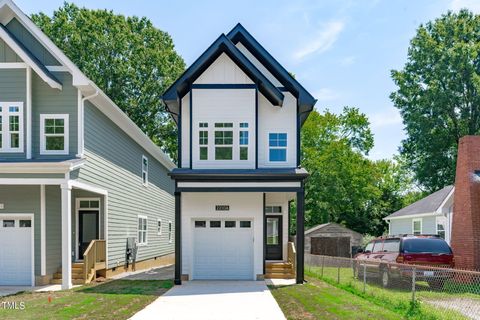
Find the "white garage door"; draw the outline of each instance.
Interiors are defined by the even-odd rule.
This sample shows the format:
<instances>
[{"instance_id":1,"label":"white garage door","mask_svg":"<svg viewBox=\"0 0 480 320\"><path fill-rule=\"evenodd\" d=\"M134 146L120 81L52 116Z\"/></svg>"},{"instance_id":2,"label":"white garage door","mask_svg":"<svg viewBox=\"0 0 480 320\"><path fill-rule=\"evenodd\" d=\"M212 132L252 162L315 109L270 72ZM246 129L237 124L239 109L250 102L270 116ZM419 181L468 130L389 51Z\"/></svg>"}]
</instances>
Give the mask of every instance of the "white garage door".
<instances>
[{"instance_id":1,"label":"white garage door","mask_svg":"<svg viewBox=\"0 0 480 320\"><path fill-rule=\"evenodd\" d=\"M32 285L32 222L31 218L14 216L10 217L0 215L0 285Z\"/></svg>"},{"instance_id":2,"label":"white garage door","mask_svg":"<svg viewBox=\"0 0 480 320\"><path fill-rule=\"evenodd\" d=\"M193 279L211 279L226 280L230 279L239 280L253 280L253 222L249 220L202 220L198 219L194 220L193 271Z\"/></svg>"}]
</instances>

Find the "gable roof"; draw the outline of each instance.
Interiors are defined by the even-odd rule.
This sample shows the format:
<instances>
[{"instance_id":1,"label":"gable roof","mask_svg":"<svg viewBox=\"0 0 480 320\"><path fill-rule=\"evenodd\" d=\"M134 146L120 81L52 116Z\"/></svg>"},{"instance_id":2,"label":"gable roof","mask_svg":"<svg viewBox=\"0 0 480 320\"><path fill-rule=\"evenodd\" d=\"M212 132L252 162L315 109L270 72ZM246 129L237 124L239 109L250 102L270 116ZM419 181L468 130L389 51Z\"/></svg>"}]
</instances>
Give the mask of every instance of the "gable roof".
<instances>
[{"instance_id":1,"label":"gable roof","mask_svg":"<svg viewBox=\"0 0 480 320\"><path fill-rule=\"evenodd\" d=\"M346 232L355 233L361 235L361 234L342 225L336 223L332 223L330 222L331 223L326 223L315 226L305 231L305 235L308 235L322 229L332 225L333 226L340 228L346 231Z\"/></svg>"},{"instance_id":2,"label":"gable roof","mask_svg":"<svg viewBox=\"0 0 480 320\"><path fill-rule=\"evenodd\" d=\"M7 29L4 25L0 24L0 36L11 49L16 52L17 55L37 73L40 77L43 80L53 88L62 89L62 85L60 81L54 76L50 72L19 40Z\"/></svg>"},{"instance_id":3,"label":"gable roof","mask_svg":"<svg viewBox=\"0 0 480 320\"><path fill-rule=\"evenodd\" d=\"M174 114L175 120L179 112L178 99L182 98L190 89L190 85L223 53L224 53L246 73L248 77L254 81L262 93L273 105L280 106L283 104L284 95L278 88L267 79L265 75L258 70L248 58L244 56L238 48L222 33L213 43L164 93L163 99L170 111Z\"/></svg>"},{"instance_id":4,"label":"gable roof","mask_svg":"<svg viewBox=\"0 0 480 320\"><path fill-rule=\"evenodd\" d=\"M453 195L454 189L454 185L449 185L440 190L437 191L413 203L408 206L397 211L384 218L384 220L395 218L399 218L417 215L434 214L438 214L443 206L449 198Z\"/></svg>"},{"instance_id":5,"label":"gable roof","mask_svg":"<svg viewBox=\"0 0 480 320\"><path fill-rule=\"evenodd\" d=\"M242 25L239 22L226 36L235 44L241 42L256 59L269 70L272 75L280 81L285 87L289 91L296 97L298 101L301 124L303 124L306 119L313 108L317 100L278 62Z\"/></svg>"},{"instance_id":6,"label":"gable roof","mask_svg":"<svg viewBox=\"0 0 480 320\"><path fill-rule=\"evenodd\" d=\"M171 160L120 108L92 81L58 48L48 36L41 31L39 27L35 25L32 20L21 11L12 0L0 0L0 24L5 25L15 17L30 33L35 39L49 51L72 76L72 84L75 86L86 96L90 95L89 101L102 112L108 116L116 125L158 161L169 170L173 169L175 165Z\"/></svg>"}]
</instances>

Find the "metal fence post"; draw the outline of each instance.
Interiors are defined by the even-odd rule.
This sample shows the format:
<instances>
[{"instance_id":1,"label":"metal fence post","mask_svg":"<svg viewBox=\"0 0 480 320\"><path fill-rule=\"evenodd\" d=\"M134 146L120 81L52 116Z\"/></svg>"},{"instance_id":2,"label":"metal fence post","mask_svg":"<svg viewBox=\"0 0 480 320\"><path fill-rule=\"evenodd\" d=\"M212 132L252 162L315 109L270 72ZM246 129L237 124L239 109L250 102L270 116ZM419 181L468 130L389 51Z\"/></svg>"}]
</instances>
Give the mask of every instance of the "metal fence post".
<instances>
[{"instance_id":1,"label":"metal fence post","mask_svg":"<svg viewBox=\"0 0 480 320\"><path fill-rule=\"evenodd\" d=\"M339 285L340 281L340 265L338 265L337 276L337 282Z\"/></svg>"},{"instance_id":2,"label":"metal fence post","mask_svg":"<svg viewBox=\"0 0 480 320\"><path fill-rule=\"evenodd\" d=\"M417 268L413 267L412 274L412 303L415 303L415 299L416 283L416 269Z\"/></svg>"},{"instance_id":3,"label":"metal fence post","mask_svg":"<svg viewBox=\"0 0 480 320\"><path fill-rule=\"evenodd\" d=\"M364 263L363 266L363 293L367 292L366 291L366 263Z\"/></svg>"},{"instance_id":4,"label":"metal fence post","mask_svg":"<svg viewBox=\"0 0 480 320\"><path fill-rule=\"evenodd\" d=\"M324 266L325 256L322 256L322 261L321 274L321 278L323 278L324 272Z\"/></svg>"}]
</instances>

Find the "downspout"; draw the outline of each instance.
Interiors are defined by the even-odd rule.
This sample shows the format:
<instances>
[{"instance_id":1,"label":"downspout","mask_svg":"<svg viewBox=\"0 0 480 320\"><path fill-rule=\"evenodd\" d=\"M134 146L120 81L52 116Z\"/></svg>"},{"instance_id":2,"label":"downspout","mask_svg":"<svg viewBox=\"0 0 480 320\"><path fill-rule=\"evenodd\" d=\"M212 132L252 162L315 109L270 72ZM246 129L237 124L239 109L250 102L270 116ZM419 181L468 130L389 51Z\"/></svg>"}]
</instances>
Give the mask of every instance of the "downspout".
<instances>
[{"instance_id":1,"label":"downspout","mask_svg":"<svg viewBox=\"0 0 480 320\"><path fill-rule=\"evenodd\" d=\"M78 110L79 123L78 134L78 138L79 142L78 151L77 157L83 158L84 156L84 117L85 101L94 98L99 95L99 89L95 89L95 93L89 96L87 96L81 99L80 104L80 110ZM81 93L79 89L79 93L81 97Z\"/></svg>"}]
</instances>

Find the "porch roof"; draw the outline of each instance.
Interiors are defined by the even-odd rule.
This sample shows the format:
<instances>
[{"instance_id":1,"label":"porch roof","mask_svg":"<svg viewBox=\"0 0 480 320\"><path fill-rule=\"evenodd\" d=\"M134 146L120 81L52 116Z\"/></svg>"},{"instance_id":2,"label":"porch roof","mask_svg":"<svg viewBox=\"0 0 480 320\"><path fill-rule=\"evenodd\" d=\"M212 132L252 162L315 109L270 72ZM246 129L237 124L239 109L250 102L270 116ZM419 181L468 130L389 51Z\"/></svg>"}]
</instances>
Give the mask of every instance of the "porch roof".
<instances>
[{"instance_id":1,"label":"porch roof","mask_svg":"<svg viewBox=\"0 0 480 320\"><path fill-rule=\"evenodd\" d=\"M303 168L270 168L248 169L199 169L177 168L168 173L172 179L179 181L195 181L199 182L216 181L293 181L303 181L310 174Z\"/></svg>"},{"instance_id":2,"label":"porch roof","mask_svg":"<svg viewBox=\"0 0 480 320\"><path fill-rule=\"evenodd\" d=\"M7 160L0 162L0 173L66 173L76 169L80 166L84 164L85 159L77 158L71 159L35 159L13 160L11 161Z\"/></svg>"}]
</instances>

